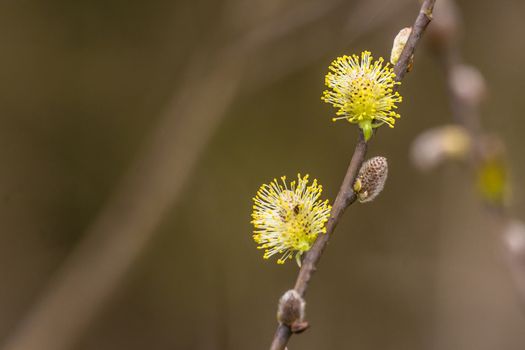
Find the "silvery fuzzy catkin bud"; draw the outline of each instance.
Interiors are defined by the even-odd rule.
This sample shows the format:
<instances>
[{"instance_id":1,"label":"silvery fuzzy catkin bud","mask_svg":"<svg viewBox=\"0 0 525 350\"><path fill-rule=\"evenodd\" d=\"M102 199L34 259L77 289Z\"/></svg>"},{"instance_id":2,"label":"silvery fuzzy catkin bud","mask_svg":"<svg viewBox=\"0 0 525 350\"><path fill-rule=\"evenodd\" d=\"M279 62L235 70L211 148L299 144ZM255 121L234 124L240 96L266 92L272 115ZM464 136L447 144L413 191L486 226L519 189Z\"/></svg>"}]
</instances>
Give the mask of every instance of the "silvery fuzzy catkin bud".
<instances>
[{"instance_id":1,"label":"silvery fuzzy catkin bud","mask_svg":"<svg viewBox=\"0 0 525 350\"><path fill-rule=\"evenodd\" d=\"M388 175L388 165L386 157L374 157L366 161L362 166L359 172L353 187L361 203L369 202L376 198L383 189Z\"/></svg>"},{"instance_id":2,"label":"silvery fuzzy catkin bud","mask_svg":"<svg viewBox=\"0 0 525 350\"><path fill-rule=\"evenodd\" d=\"M288 326L292 326L296 323L301 323L304 321L305 313L305 302L298 292L292 289L283 294L279 301L277 315L277 321Z\"/></svg>"},{"instance_id":3,"label":"silvery fuzzy catkin bud","mask_svg":"<svg viewBox=\"0 0 525 350\"><path fill-rule=\"evenodd\" d=\"M472 107L477 107L487 95L487 87L485 81L481 72L474 67L467 65L455 65L450 73L450 86L454 94L465 104Z\"/></svg>"},{"instance_id":4,"label":"silvery fuzzy catkin bud","mask_svg":"<svg viewBox=\"0 0 525 350\"><path fill-rule=\"evenodd\" d=\"M421 170L426 171L430 170L447 160L455 159L456 160L465 160L470 153L472 145L471 139L466 129L456 125L443 125L445 126L435 127L425 131L416 137L411 147L411 157L415 166Z\"/></svg>"},{"instance_id":5,"label":"silvery fuzzy catkin bud","mask_svg":"<svg viewBox=\"0 0 525 350\"><path fill-rule=\"evenodd\" d=\"M513 254L522 258L525 258L525 225L522 221L514 220L507 224L507 226L504 231L504 241L508 250Z\"/></svg>"},{"instance_id":6,"label":"silvery fuzzy catkin bud","mask_svg":"<svg viewBox=\"0 0 525 350\"><path fill-rule=\"evenodd\" d=\"M391 54L390 62L394 65L397 64L397 63L410 35L412 28L410 27L406 27L401 30L396 36L394 40L392 49Z\"/></svg>"}]
</instances>

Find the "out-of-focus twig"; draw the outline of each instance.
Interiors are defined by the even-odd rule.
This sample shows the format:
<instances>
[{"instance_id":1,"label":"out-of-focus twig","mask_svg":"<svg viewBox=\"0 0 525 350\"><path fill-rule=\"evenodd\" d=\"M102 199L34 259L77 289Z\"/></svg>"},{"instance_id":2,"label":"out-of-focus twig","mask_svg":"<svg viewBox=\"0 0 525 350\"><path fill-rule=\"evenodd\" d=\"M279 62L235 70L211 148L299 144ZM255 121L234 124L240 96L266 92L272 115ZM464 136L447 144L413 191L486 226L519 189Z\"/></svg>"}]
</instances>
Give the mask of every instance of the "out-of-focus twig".
<instances>
[{"instance_id":1,"label":"out-of-focus twig","mask_svg":"<svg viewBox=\"0 0 525 350\"><path fill-rule=\"evenodd\" d=\"M444 72L454 122L468 134L470 144L468 158L477 185L480 198L489 217L493 219L491 227L502 237L506 260L521 302L525 307L525 226L509 216L506 205L506 193L509 187L506 167L504 143L501 139L483 130L479 108L480 104L486 92L486 86L481 73L475 68L463 63L458 37L461 20L460 14L453 0L443 1L436 14L436 22L429 34L431 38L430 42Z\"/></svg>"},{"instance_id":2,"label":"out-of-focus twig","mask_svg":"<svg viewBox=\"0 0 525 350\"><path fill-rule=\"evenodd\" d=\"M167 210L180 193L201 152L223 113L235 95L241 78L240 63L233 57L223 57L225 62L205 76L198 78L202 73L197 71L203 67L195 67L182 92L173 100L133 166L126 175L82 240L63 264L38 302L3 346L5 350L24 350L28 349L59 350L70 349L73 343L93 318L147 243Z\"/></svg>"},{"instance_id":3,"label":"out-of-focus twig","mask_svg":"<svg viewBox=\"0 0 525 350\"><path fill-rule=\"evenodd\" d=\"M294 287L300 296L304 296L309 284L311 278L321 257L323 252L346 208L356 201L356 196L353 187L357 174L365 159L367 148L367 144L361 131L358 140L342 184L334 202L332 209L331 214L326 226L326 233L319 236L312 247L305 256ZM435 0L425 0L422 5L413 27L412 31L397 63L394 68L396 75L396 81L401 81L407 71L409 65L422 34L432 19L432 12ZM278 326L271 345L270 350L283 350L291 337L292 331L288 325L281 323Z\"/></svg>"}]
</instances>

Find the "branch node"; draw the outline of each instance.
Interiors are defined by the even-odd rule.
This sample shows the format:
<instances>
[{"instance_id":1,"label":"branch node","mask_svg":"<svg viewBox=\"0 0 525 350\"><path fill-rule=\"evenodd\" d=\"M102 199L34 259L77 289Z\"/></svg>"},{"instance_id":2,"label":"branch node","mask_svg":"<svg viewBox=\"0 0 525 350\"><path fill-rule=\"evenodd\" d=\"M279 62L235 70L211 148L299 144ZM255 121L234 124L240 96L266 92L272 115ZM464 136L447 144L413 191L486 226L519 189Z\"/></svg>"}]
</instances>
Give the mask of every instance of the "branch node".
<instances>
[{"instance_id":1,"label":"branch node","mask_svg":"<svg viewBox=\"0 0 525 350\"><path fill-rule=\"evenodd\" d=\"M291 332L295 334L299 334L303 332L309 328L310 326L308 322L304 321L305 322L294 322L290 327Z\"/></svg>"}]
</instances>

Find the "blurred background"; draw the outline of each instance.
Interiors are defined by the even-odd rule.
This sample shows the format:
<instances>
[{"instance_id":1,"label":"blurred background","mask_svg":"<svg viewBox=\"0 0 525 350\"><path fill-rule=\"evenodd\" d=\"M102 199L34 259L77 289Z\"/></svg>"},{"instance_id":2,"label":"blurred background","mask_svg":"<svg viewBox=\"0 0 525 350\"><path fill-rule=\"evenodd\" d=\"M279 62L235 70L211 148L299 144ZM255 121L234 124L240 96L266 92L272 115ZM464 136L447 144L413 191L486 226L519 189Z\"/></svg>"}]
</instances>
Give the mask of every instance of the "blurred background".
<instances>
[{"instance_id":1,"label":"blurred background","mask_svg":"<svg viewBox=\"0 0 525 350\"><path fill-rule=\"evenodd\" d=\"M251 237L250 216L253 196L260 185L278 176L308 173L324 185L324 197L334 200L355 144L357 129L344 122L332 123L333 109L320 101L327 67L336 56L370 50L377 56L389 57L392 40L400 29L412 24L420 4L410 0L326 0L120 1L4 0L0 5L0 198L0 348L5 350L122 349L267 349L276 326L276 302L283 292L292 287L298 270L294 262L281 266L263 259ZM416 170L409 157L411 143L423 131L452 121L442 70L424 39L416 54L415 65L400 89L404 99L396 129L380 132L370 145L369 156L382 155L390 159L389 179L381 196L372 203L350 207L325 252L307 295L307 317L312 327L305 334L293 337L288 349L480 349L525 349L525 312L505 262L501 241L476 195L468 166L460 162L448 163L426 174ZM458 0L464 21L460 40L464 59L484 73L490 93L481 109L484 127L500 135L506 144L513 183L510 213L522 220L525 207L523 147L525 70L524 3L520 1Z\"/></svg>"}]
</instances>

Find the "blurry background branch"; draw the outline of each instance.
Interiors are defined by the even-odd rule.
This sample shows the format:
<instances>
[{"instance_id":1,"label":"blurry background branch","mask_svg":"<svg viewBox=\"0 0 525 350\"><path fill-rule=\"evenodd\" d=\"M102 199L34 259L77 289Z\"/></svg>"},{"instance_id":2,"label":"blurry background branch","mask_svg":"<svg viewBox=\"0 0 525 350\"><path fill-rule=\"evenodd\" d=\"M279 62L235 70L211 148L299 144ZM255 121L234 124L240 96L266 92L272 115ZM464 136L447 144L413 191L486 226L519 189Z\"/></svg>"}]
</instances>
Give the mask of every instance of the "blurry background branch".
<instances>
[{"instance_id":1,"label":"blurry background branch","mask_svg":"<svg viewBox=\"0 0 525 350\"><path fill-rule=\"evenodd\" d=\"M425 132L416 139L412 148L413 160L418 167L425 169L434 167L437 163L450 158L468 160L472 173L473 182L493 230L498 234L503 242L503 250L521 303L525 306L525 224L511 217L508 211L508 204L511 187L505 145L501 138L485 130L482 125L479 108L487 94L487 87L482 73L476 68L463 62L459 41L462 22L461 15L454 0L444 0L436 7L435 22L429 32L431 46L444 72L454 124Z\"/></svg>"},{"instance_id":2,"label":"blurry background branch","mask_svg":"<svg viewBox=\"0 0 525 350\"><path fill-rule=\"evenodd\" d=\"M331 215L326 225L326 233L319 236L312 247L306 254L303 261L295 283L294 289L302 298L305 294L311 278L316 269L323 252L346 208L355 202L356 196L353 187L357 175L365 159L368 146L363 134L360 130L358 140L351 158L350 163L332 208ZM395 81L399 82L403 79L411 64L416 47L423 33L432 19L432 13L435 0L425 0L423 3L414 23L410 35L394 68L396 75ZM293 332L290 326L280 323L278 326L270 348L272 350L284 350Z\"/></svg>"},{"instance_id":3,"label":"blurry background branch","mask_svg":"<svg viewBox=\"0 0 525 350\"><path fill-rule=\"evenodd\" d=\"M183 90L174 99L141 153L82 240L63 264L40 299L5 345L4 349L69 349L76 339L98 312L151 237L167 209L178 196L198 157L225 110L235 95L241 76L241 67L234 57L223 57L222 64L204 76L201 67L192 67Z\"/></svg>"},{"instance_id":4,"label":"blurry background branch","mask_svg":"<svg viewBox=\"0 0 525 350\"><path fill-rule=\"evenodd\" d=\"M193 54L178 91L172 98L155 128L123 178L77 246L63 264L40 297L2 347L6 350L62 350L70 348L102 308L133 263L139 256L167 211L178 199L204 148L232 102L239 93L247 69L246 62L255 59L260 53L273 51L271 47L280 40L295 42L298 38L305 44L313 40L301 31L321 21L321 26L330 24L329 19L339 13L353 13L348 22L363 23L364 13L373 8L379 8L381 15L369 17L369 21L362 26L351 27L355 38L366 31L374 28L389 17L388 9L399 9L392 0L388 7L375 2L362 1L355 11L338 11L346 2L338 1L310 3L254 29L234 43L214 51L213 48L199 47ZM288 63L274 76L268 75L267 71L256 73L250 80L254 87L261 87L260 81L271 82L316 59L319 52L315 45L306 46L299 59L289 57Z\"/></svg>"}]
</instances>

